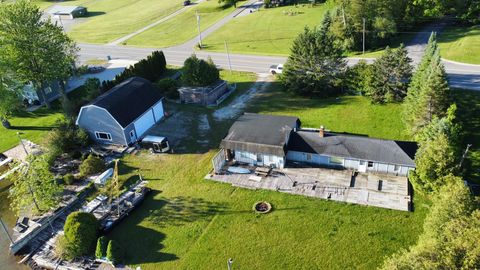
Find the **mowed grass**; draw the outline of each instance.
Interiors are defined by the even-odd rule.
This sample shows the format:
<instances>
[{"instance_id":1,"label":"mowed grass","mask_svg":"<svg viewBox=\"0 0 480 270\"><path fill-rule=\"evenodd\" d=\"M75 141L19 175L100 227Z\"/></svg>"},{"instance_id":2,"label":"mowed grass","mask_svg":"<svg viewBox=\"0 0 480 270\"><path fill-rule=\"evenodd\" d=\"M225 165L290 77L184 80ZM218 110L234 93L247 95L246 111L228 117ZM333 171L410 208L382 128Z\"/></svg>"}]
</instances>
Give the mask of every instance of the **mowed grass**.
<instances>
[{"instance_id":1,"label":"mowed grass","mask_svg":"<svg viewBox=\"0 0 480 270\"><path fill-rule=\"evenodd\" d=\"M419 196L415 197L415 212L404 212L335 202L261 190L252 191L202 179L209 172L214 151L203 154L155 155L144 153L123 158L121 167L122 179L131 181L138 179L136 172L138 168L153 190L144 203L107 236L120 242L126 251L125 260L130 265L140 265L142 269L223 269L228 258L233 258L235 269L373 269L381 264L385 257L416 242L417 236L422 232L422 223L428 207L428 202ZM266 215L255 215L252 210L253 203L260 200L270 201L274 208L273 212Z\"/></svg>"},{"instance_id":2,"label":"mowed grass","mask_svg":"<svg viewBox=\"0 0 480 270\"><path fill-rule=\"evenodd\" d=\"M146 151L123 157L120 170L121 179L130 183L138 179L139 171L153 190L141 206L133 212L107 236L120 242L126 252L125 259L127 264L147 269L223 269L229 257L234 259L234 269L374 269L382 264L385 257L414 244L422 230L423 221L429 206L429 200L418 195L414 196L415 212L404 212L316 199L270 191L244 189L203 179L211 169L211 160L221 139L226 133L231 123L225 122L210 122L211 150L200 149L188 143L190 151L181 154L153 155ZM398 117L400 108L398 104L382 106L371 105L365 97L345 97L324 100L301 98L285 94L278 85L273 84L269 91L252 101L247 111L300 116L304 126L316 127L323 125L332 130L366 134L373 137L404 139L403 126ZM273 205L274 211L266 215L255 215L252 210L253 203L264 199ZM200 114L209 114L213 110L194 106L178 105L186 110ZM191 137L196 138L196 122L192 120Z\"/></svg>"},{"instance_id":3,"label":"mowed grass","mask_svg":"<svg viewBox=\"0 0 480 270\"><path fill-rule=\"evenodd\" d=\"M262 8L257 12L243 16L236 17L228 23L207 37L204 42L207 50L224 52L224 41L228 41L229 50L233 53L269 55L288 55L292 44L297 35L302 32L305 26L315 27L320 24L324 15L327 10L331 10L334 6L329 0L329 2L312 7L308 4L304 4L296 6L288 6L268 9ZM296 15L288 15L289 12L294 12Z\"/></svg>"},{"instance_id":4,"label":"mowed grass","mask_svg":"<svg viewBox=\"0 0 480 270\"><path fill-rule=\"evenodd\" d=\"M11 122L12 128L7 130L2 126L0 124L0 152L7 150L19 144L19 140L16 133L21 132L22 139L26 139L38 143L42 143L47 132L55 126L55 122L63 117L60 110L52 110L44 108L40 108L34 112L20 112L8 119Z\"/></svg>"},{"instance_id":5,"label":"mowed grass","mask_svg":"<svg viewBox=\"0 0 480 270\"><path fill-rule=\"evenodd\" d=\"M454 27L448 28L441 32L438 36L439 41L439 45L441 52L443 58L450 60L467 63L476 64L480 64L480 26L474 26L470 27Z\"/></svg>"},{"instance_id":6,"label":"mowed grass","mask_svg":"<svg viewBox=\"0 0 480 270\"><path fill-rule=\"evenodd\" d=\"M165 47L182 44L198 35L198 31L196 15L197 10L201 18L200 22L201 30L203 31L234 10L234 6L225 6L213 0L209 0L197 5L192 6L186 11L142 33L141 33L126 41L125 45L145 47ZM236 5L241 6L241 2Z\"/></svg>"},{"instance_id":7,"label":"mowed grass","mask_svg":"<svg viewBox=\"0 0 480 270\"><path fill-rule=\"evenodd\" d=\"M87 7L90 14L86 21L81 21L74 25L69 33L72 38L79 42L96 43L107 43L129 34L174 12L182 7L183 0L88 0L78 0L60 3L63 5L79 5Z\"/></svg>"},{"instance_id":8,"label":"mowed grass","mask_svg":"<svg viewBox=\"0 0 480 270\"><path fill-rule=\"evenodd\" d=\"M286 92L276 90L281 86L274 85L273 90L263 93L258 101L249 107L249 111L261 113L298 116L302 122L302 126L307 127L319 128L321 124L327 129L338 132L345 132L361 134L381 138L401 140L408 140L412 138L407 133L404 124L401 119L402 108L400 103L393 103L381 105L377 104L372 104L368 98L360 96L342 96L337 98L317 99L297 96Z\"/></svg>"}]
</instances>

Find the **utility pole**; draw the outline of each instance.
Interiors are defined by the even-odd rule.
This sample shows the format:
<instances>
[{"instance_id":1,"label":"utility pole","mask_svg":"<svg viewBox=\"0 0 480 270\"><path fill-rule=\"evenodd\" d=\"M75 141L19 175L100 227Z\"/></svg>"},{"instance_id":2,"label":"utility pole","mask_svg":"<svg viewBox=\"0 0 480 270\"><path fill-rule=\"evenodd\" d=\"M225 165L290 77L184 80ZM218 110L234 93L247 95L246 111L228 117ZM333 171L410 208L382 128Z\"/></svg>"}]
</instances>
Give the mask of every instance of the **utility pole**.
<instances>
[{"instance_id":1,"label":"utility pole","mask_svg":"<svg viewBox=\"0 0 480 270\"><path fill-rule=\"evenodd\" d=\"M346 28L346 21L345 12L344 3L342 0L342 14L344 27Z\"/></svg>"},{"instance_id":2,"label":"utility pole","mask_svg":"<svg viewBox=\"0 0 480 270\"><path fill-rule=\"evenodd\" d=\"M202 43L202 39L200 25L200 16L198 12L198 10L196 10L197 25L199 36L199 46L201 50L203 46Z\"/></svg>"},{"instance_id":3,"label":"utility pole","mask_svg":"<svg viewBox=\"0 0 480 270\"><path fill-rule=\"evenodd\" d=\"M12 238L9 233L6 226L0 216L0 223L2 227L9 239L12 245L14 243Z\"/></svg>"},{"instance_id":4,"label":"utility pole","mask_svg":"<svg viewBox=\"0 0 480 270\"><path fill-rule=\"evenodd\" d=\"M365 34L366 22L365 18L363 18L363 54L365 54Z\"/></svg>"},{"instance_id":5,"label":"utility pole","mask_svg":"<svg viewBox=\"0 0 480 270\"><path fill-rule=\"evenodd\" d=\"M230 73L232 73L231 59L230 58L228 47L226 40L223 42L225 43L225 47L227 55L229 65Z\"/></svg>"}]
</instances>

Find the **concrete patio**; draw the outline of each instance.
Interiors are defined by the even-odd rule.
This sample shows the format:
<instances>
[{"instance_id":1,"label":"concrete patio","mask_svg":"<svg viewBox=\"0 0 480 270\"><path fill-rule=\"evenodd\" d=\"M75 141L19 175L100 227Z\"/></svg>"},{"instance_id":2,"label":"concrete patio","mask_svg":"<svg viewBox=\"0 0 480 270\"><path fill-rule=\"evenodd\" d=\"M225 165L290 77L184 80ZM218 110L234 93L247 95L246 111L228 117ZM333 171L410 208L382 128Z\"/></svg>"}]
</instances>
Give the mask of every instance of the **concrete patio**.
<instances>
[{"instance_id":1,"label":"concrete patio","mask_svg":"<svg viewBox=\"0 0 480 270\"><path fill-rule=\"evenodd\" d=\"M386 175L362 173L356 173L352 177L352 171L348 170L340 170L320 168L295 168L275 169L269 176L260 178L254 176L255 167L235 164L236 167L248 168L251 172L250 174L243 174L231 173L227 171L229 165L226 165L220 174L208 174L205 178L207 179L231 184L233 186L251 189L265 189L294 194L351 203L385 208L404 211L410 211L411 197L409 194L408 179L404 177L390 175Z\"/></svg>"}]
</instances>

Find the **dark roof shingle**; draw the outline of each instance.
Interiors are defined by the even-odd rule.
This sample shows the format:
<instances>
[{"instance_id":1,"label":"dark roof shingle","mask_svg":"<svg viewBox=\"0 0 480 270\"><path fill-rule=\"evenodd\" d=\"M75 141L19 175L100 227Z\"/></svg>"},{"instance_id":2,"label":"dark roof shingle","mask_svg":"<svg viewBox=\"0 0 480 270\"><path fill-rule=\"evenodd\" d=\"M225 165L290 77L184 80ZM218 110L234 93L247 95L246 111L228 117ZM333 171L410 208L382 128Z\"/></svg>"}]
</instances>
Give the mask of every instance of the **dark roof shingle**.
<instances>
[{"instance_id":1,"label":"dark roof shingle","mask_svg":"<svg viewBox=\"0 0 480 270\"><path fill-rule=\"evenodd\" d=\"M323 155L357 159L394 164L410 166L415 166L413 159L417 146L415 142L410 142L387 140L347 134L325 132L324 137L320 137L318 131L302 130L292 133L288 146L288 150L311 153L319 154Z\"/></svg>"},{"instance_id":2,"label":"dark roof shingle","mask_svg":"<svg viewBox=\"0 0 480 270\"><path fill-rule=\"evenodd\" d=\"M249 113L245 113L244 115L240 116L230 129L228 135L222 140L221 145L223 148L232 149L257 153L262 153L282 156L286 153L284 147L289 134L295 128L300 126L300 122L297 117L268 115Z\"/></svg>"},{"instance_id":3,"label":"dark roof shingle","mask_svg":"<svg viewBox=\"0 0 480 270\"><path fill-rule=\"evenodd\" d=\"M148 80L138 77L133 77L117 85L110 90L93 100L90 104L106 109L119 123L124 128L131 123L160 100L162 96L159 92Z\"/></svg>"}]
</instances>

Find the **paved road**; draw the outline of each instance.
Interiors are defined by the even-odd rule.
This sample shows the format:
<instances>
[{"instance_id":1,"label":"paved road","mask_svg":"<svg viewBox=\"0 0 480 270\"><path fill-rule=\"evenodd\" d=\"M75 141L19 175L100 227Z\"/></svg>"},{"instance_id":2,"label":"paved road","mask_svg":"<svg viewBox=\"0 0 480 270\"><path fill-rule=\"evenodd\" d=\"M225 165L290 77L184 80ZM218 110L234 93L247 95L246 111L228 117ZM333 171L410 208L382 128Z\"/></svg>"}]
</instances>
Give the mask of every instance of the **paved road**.
<instances>
[{"instance_id":1,"label":"paved road","mask_svg":"<svg viewBox=\"0 0 480 270\"><path fill-rule=\"evenodd\" d=\"M160 49L164 51L168 63L174 65L183 65L184 60L194 53L200 58L204 58L211 57L214 62L222 68L228 69L231 65L232 70L247 71L261 73L266 72L272 64L284 63L287 57L281 57L252 55L230 54L230 63L226 53L196 51L192 48L198 43L198 37L195 38L181 45L168 48L140 48L111 45L78 44L81 49L80 54L80 60L85 60L95 58L105 58L109 56L113 59L118 59L139 60L146 57L154 50ZM452 87L476 90L480 90L480 65L472 65L443 60L450 83ZM407 49L414 64L418 63L422 57L425 46L432 31L441 32L446 23L443 22L439 24L428 26L418 33L414 39L407 45ZM234 18L243 11L253 5L256 0L251 0L246 3L201 33L204 38ZM356 64L360 58L348 58L348 65ZM367 59L367 61L372 61L372 59Z\"/></svg>"}]
</instances>

